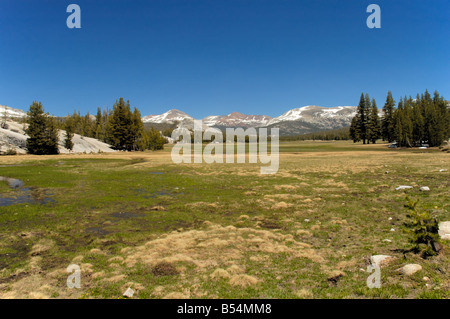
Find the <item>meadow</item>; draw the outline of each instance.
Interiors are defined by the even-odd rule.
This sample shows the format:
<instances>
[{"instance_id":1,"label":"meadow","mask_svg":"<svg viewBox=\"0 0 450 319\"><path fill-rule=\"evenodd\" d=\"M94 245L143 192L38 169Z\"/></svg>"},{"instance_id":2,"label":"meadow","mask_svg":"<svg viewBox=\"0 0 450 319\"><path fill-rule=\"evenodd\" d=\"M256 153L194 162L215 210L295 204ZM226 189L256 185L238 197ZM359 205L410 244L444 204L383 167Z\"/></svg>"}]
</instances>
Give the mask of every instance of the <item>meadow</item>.
<instances>
[{"instance_id":1,"label":"meadow","mask_svg":"<svg viewBox=\"0 0 450 319\"><path fill-rule=\"evenodd\" d=\"M420 200L418 209L430 211L440 221L450 221L449 202L450 180L449 176L450 162L449 154L438 149L389 149L386 144L365 145L346 142L280 142L280 165L277 175L260 175L261 164L173 164L168 146L164 151L44 156L0 156L0 176L23 180L25 189L11 189L5 181L0 181L0 298L120 298L129 286L136 292L133 298L450 298L450 274L449 241L443 242L443 250L438 256L424 259L409 251L408 234L404 231L407 214L405 196ZM396 257L381 270L381 288L367 288L369 257L380 254ZM72 263L81 267L81 288L68 289L66 269ZM411 276L402 275L397 269L409 263L420 264L423 269ZM412 185L410 190L394 190L400 185ZM421 186L429 186L430 192L418 191Z\"/></svg>"}]
</instances>

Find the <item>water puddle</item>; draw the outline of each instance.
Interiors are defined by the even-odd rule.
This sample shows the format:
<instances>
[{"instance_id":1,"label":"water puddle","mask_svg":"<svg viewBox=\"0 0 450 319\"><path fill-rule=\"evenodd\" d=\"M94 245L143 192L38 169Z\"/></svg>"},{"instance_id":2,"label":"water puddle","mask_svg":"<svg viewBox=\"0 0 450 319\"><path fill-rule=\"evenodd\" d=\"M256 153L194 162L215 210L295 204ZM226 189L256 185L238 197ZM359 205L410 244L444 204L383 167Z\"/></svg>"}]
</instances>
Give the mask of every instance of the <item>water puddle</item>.
<instances>
[{"instance_id":1,"label":"water puddle","mask_svg":"<svg viewBox=\"0 0 450 319\"><path fill-rule=\"evenodd\" d=\"M0 176L0 182L2 181L6 181L10 187L11 188L16 189L22 187L23 187L24 183L23 181L17 179L5 177Z\"/></svg>"},{"instance_id":2,"label":"water puddle","mask_svg":"<svg viewBox=\"0 0 450 319\"><path fill-rule=\"evenodd\" d=\"M129 212L118 212L110 214L110 216L121 219L125 219L134 218L142 217L143 215L144 214Z\"/></svg>"},{"instance_id":3,"label":"water puddle","mask_svg":"<svg viewBox=\"0 0 450 319\"><path fill-rule=\"evenodd\" d=\"M15 190L11 197L6 197L0 196L0 207L13 205L17 204L32 203L46 204L54 201L47 196L50 194L45 194L42 190L28 187L24 187L24 182L20 180L12 178L0 176L0 182L7 182L10 188Z\"/></svg>"}]
</instances>

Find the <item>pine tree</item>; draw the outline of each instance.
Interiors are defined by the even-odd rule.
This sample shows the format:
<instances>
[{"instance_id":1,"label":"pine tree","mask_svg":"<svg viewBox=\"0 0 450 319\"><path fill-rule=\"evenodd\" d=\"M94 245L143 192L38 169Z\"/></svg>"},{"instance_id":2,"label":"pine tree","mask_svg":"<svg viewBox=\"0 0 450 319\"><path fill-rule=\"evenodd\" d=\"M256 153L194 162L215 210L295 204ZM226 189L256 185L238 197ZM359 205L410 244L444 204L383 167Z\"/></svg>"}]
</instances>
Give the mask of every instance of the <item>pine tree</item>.
<instances>
[{"instance_id":1,"label":"pine tree","mask_svg":"<svg viewBox=\"0 0 450 319\"><path fill-rule=\"evenodd\" d=\"M394 124L393 115L395 108L395 102L392 96L392 92L388 91L386 102L383 108L383 116L381 122L381 133L383 140L387 140L390 144L394 139L393 135L394 135L393 129L394 131Z\"/></svg>"},{"instance_id":2,"label":"pine tree","mask_svg":"<svg viewBox=\"0 0 450 319\"><path fill-rule=\"evenodd\" d=\"M129 101L125 102L122 97L114 104L112 113L108 120L107 129L108 141L111 146L116 149L121 150L126 150L131 151L133 147L134 142L132 132L132 114L130 110L130 106Z\"/></svg>"},{"instance_id":3,"label":"pine tree","mask_svg":"<svg viewBox=\"0 0 450 319\"><path fill-rule=\"evenodd\" d=\"M139 147L142 137L144 129L143 123L141 118L141 114L139 110L135 107L132 116L132 134L133 146L133 150L139 150L137 149L144 150Z\"/></svg>"},{"instance_id":4,"label":"pine tree","mask_svg":"<svg viewBox=\"0 0 450 319\"><path fill-rule=\"evenodd\" d=\"M162 137L160 133L153 128L150 129L150 130L146 132L147 138L147 144L146 149L155 150L159 150L163 149L165 143L165 139Z\"/></svg>"},{"instance_id":5,"label":"pine tree","mask_svg":"<svg viewBox=\"0 0 450 319\"><path fill-rule=\"evenodd\" d=\"M436 111L438 114L438 132L439 130L437 145L441 144L450 137L450 114L449 109L445 100L441 97L437 91L434 91L433 104L435 105Z\"/></svg>"},{"instance_id":6,"label":"pine tree","mask_svg":"<svg viewBox=\"0 0 450 319\"><path fill-rule=\"evenodd\" d=\"M103 119L102 112L100 107L98 107L95 121L95 130L94 137L99 140L103 141L104 140L104 136Z\"/></svg>"},{"instance_id":7,"label":"pine tree","mask_svg":"<svg viewBox=\"0 0 450 319\"><path fill-rule=\"evenodd\" d=\"M353 141L355 143L361 141L360 134L358 123L358 113L357 115L353 117L349 131L350 137Z\"/></svg>"},{"instance_id":8,"label":"pine tree","mask_svg":"<svg viewBox=\"0 0 450 319\"><path fill-rule=\"evenodd\" d=\"M416 146L420 146L424 140L425 133L424 132L424 119L422 115L422 108L421 104L420 97L415 99L412 103L411 117L412 123L412 140L414 145Z\"/></svg>"},{"instance_id":9,"label":"pine tree","mask_svg":"<svg viewBox=\"0 0 450 319\"><path fill-rule=\"evenodd\" d=\"M65 134L64 147L72 152L74 144L72 140L74 135L73 130L73 125L69 117L66 119L65 128Z\"/></svg>"},{"instance_id":10,"label":"pine tree","mask_svg":"<svg viewBox=\"0 0 450 319\"><path fill-rule=\"evenodd\" d=\"M413 132L412 115L412 111L411 107L412 103L412 99L410 97L409 99L405 96L404 98L402 122L403 129L402 144L408 147L413 147Z\"/></svg>"},{"instance_id":11,"label":"pine tree","mask_svg":"<svg viewBox=\"0 0 450 319\"><path fill-rule=\"evenodd\" d=\"M45 113L41 102L34 101L30 107L29 111L27 112L28 120L28 127L25 131L29 137L26 142L28 153L37 155L58 154L58 133L55 120Z\"/></svg>"},{"instance_id":12,"label":"pine tree","mask_svg":"<svg viewBox=\"0 0 450 319\"><path fill-rule=\"evenodd\" d=\"M402 122L403 114L403 101L401 97L397 108L394 112L393 117L394 126L393 135L394 140L396 141L398 146L405 146L402 144L403 128L403 120Z\"/></svg>"},{"instance_id":13,"label":"pine tree","mask_svg":"<svg viewBox=\"0 0 450 319\"><path fill-rule=\"evenodd\" d=\"M359 133L360 138L363 142L364 145L366 143L367 127L367 122L366 101L363 93L361 93L360 101L357 108L357 125Z\"/></svg>"},{"instance_id":14,"label":"pine tree","mask_svg":"<svg viewBox=\"0 0 450 319\"><path fill-rule=\"evenodd\" d=\"M381 134L380 131L380 122L378 112L378 110L375 99L372 99L372 106L370 115L369 119L368 140L369 140L374 144L375 144L377 139L379 139Z\"/></svg>"},{"instance_id":15,"label":"pine tree","mask_svg":"<svg viewBox=\"0 0 450 319\"><path fill-rule=\"evenodd\" d=\"M89 137L95 137L95 134L94 123L89 112L81 119L82 125L82 133L81 135Z\"/></svg>"},{"instance_id":16,"label":"pine tree","mask_svg":"<svg viewBox=\"0 0 450 319\"><path fill-rule=\"evenodd\" d=\"M444 135L442 131L441 119L442 115L440 111L431 98L427 90L423 96L422 95L421 101L423 105L424 119L424 127L425 139L430 146L437 146L441 145L444 140Z\"/></svg>"},{"instance_id":17,"label":"pine tree","mask_svg":"<svg viewBox=\"0 0 450 319\"><path fill-rule=\"evenodd\" d=\"M411 220L406 225L407 231L410 235L410 241L413 245L413 251L421 254L424 258L431 256L437 255L437 244L440 240L438 232L439 228L437 220L431 216L429 212L419 212L417 209L418 200L413 202L409 197L406 197L407 203L405 206L409 212L408 216Z\"/></svg>"},{"instance_id":18,"label":"pine tree","mask_svg":"<svg viewBox=\"0 0 450 319\"><path fill-rule=\"evenodd\" d=\"M381 137L390 142L396 141L399 146L406 147L419 146L425 142L432 146L440 146L446 139L450 138L450 109L447 101L436 91L432 99L427 89L424 94L418 95L415 100L405 97L400 99L397 109L394 108L394 100L389 90L383 110L383 115L381 121L381 125L376 108L376 103L374 99L370 103L369 94L361 95L356 115L353 119L349 130L349 134L354 142L361 140L374 143L377 138Z\"/></svg>"}]
</instances>

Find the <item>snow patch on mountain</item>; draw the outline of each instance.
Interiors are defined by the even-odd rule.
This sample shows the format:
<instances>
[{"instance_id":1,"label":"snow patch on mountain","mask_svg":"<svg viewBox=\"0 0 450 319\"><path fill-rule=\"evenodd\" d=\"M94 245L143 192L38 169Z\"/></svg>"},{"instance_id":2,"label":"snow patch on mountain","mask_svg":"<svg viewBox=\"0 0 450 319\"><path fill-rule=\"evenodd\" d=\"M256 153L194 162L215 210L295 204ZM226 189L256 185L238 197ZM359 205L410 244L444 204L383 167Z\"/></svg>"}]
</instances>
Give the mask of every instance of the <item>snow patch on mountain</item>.
<instances>
[{"instance_id":1,"label":"snow patch on mountain","mask_svg":"<svg viewBox=\"0 0 450 319\"><path fill-rule=\"evenodd\" d=\"M213 116L209 116L203 119L203 121L207 126L230 127L258 127L265 126L272 118L268 116L262 115L246 115L238 112L234 112L227 115L219 116L215 115Z\"/></svg>"},{"instance_id":2,"label":"snow patch on mountain","mask_svg":"<svg viewBox=\"0 0 450 319\"><path fill-rule=\"evenodd\" d=\"M278 117L274 118L267 123L267 125L272 125L280 122L289 121L307 120L312 121L316 121L322 118L349 118L350 121L356 113L356 107L354 106L323 107L312 105L302 107L293 109L292 109Z\"/></svg>"},{"instance_id":3,"label":"snow patch on mountain","mask_svg":"<svg viewBox=\"0 0 450 319\"><path fill-rule=\"evenodd\" d=\"M162 114L156 115L152 115L144 116L142 119L144 123L166 123L173 124L176 122L180 122L186 119L193 119L192 117L185 113L176 109L172 109Z\"/></svg>"}]
</instances>

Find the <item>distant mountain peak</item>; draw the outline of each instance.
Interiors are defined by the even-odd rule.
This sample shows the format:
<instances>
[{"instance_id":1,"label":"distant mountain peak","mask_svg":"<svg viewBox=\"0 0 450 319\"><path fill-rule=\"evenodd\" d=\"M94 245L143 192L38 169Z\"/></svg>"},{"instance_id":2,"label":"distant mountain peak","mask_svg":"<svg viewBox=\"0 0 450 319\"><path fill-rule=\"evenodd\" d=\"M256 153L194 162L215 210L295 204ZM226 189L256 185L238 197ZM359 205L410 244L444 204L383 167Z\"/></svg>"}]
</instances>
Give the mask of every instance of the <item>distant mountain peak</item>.
<instances>
[{"instance_id":1,"label":"distant mountain peak","mask_svg":"<svg viewBox=\"0 0 450 319\"><path fill-rule=\"evenodd\" d=\"M280 122L291 121L296 121L300 120L311 121L315 118L343 118L348 119L350 126L351 119L356 113L356 106L344 106L328 107L324 107L313 105L308 105L301 107L292 109L286 112L280 116L272 119L267 125L272 125Z\"/></svg>"},{"instance_id":2,"label":"distant mountain peak","mask_svg":"<svg viewBox=\"0 0 450 319\"><path fill-rule=\"evenodd\" d=\"M204 123L209 126L222 127L258 127L265 126L272 118L268 116L262 115L249 115L243 114L239 112L233 112L227 115L219 115L209 116L203 119Z\"/></svg>"},{"instance_id":3,"label":"distant mountain peak","mask_svg":"<svg viewBox=\"0 0 450 319\"><path fill-rule=\"evenodd\" d=\"M152 115L144 116L142 119L144 123L168 123L172 124L176 122L180 122L184 120L185 119L192 119L192 117L187 114L186 113L176 109L172 109L162 114L156 115Z\"/></svg>"}]
</instances>

